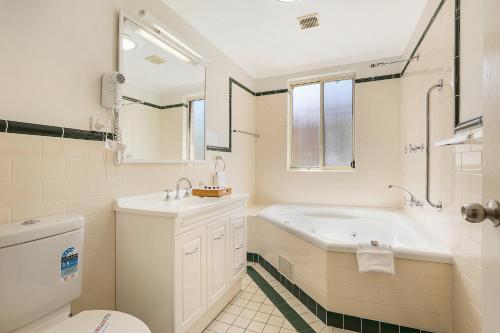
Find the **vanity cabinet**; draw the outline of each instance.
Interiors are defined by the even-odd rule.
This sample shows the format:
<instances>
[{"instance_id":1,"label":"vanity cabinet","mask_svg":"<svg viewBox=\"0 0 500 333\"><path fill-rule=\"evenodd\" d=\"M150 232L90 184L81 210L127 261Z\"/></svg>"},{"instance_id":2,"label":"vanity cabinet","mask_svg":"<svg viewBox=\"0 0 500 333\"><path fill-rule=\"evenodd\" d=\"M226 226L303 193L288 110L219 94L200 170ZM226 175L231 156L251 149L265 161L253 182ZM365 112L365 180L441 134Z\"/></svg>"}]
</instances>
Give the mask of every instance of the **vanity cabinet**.
<instances>
[{"instance_id":1,"label":"vanity cabinet","mask_svg":"<svg viewBox=\"0 0 500 333\"><path fill-rule=\"evenodd\" d=\"M174 253L175 253L174 272L175 277L174 282L175 289L174 293L175 315L175 321L178 325L179 331L183 332L204 313L207 307L206 281L207 271L206 227L203 226L175 238Z\"/></svg>"},{"instance_id":2,"label":"vanity cabinet","mask_svg":"<svg viewBox=\"0 0 500 333\"><path fill-rule=\"evenodd\" d=\"M164 214L157 211L139 210L126 202L117 200L115 207L117 220L116 227L116 304L117 310L132 314L145 322L153 333L200 333L218 314L240 290L240 283L246 269L246 237L245 196L237 200L226 200L212 208L208 207L188 214Z\"/></svg>"},{"instance_id":3,"label":"vanity cabinet","mask_svg":"<svg viewBox=\"0 0 500 333\"><path fill-rule=\"evenodd\" d=\"M207 227L207 234L208 238L207 245L207 280L208 302L210 305L217 301L220 295L226 291L229 285L230 250L229 221L229 217L225 217L211 223Z\"/></svg>"}]
</instances>

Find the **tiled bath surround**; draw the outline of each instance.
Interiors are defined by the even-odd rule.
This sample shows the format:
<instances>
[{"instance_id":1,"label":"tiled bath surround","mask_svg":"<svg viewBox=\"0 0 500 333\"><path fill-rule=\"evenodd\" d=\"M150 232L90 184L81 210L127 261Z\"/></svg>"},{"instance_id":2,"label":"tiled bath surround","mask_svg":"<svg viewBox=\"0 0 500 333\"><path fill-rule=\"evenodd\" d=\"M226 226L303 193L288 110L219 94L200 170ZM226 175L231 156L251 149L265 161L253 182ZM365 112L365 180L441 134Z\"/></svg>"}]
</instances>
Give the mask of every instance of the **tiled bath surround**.
<instances>
[{"instance_id":1,"label":"tiled bath surround","mask_svg":"<svg viewBox=\"0 0 500 333\"><path fill-rule=\"evenodd\" d=\"M301 288L305 294L327 310L353 317L358 317L408 327L414 327L433 332L451 332L451 307L452 265L448 264L395 258L396 276L379 273L359 273L355 254L326 251L270 223L255 217L249 217L248 224L249 241L248 250L260 254L264 264L278 267L277 262L279 254L294 263L294 284Z\"/></svg>"},{"instance_id":2,"label":"tiled bath surround","mask_svg":"<svg viewBox=\"0 0 500 333\"><path fill-rule=\"evenodd\" d=\"M383 322L335 312L327 311L322 305L309 295L297 285L290 281L283 275L270 263L264 258L256 253L247 253L247 261L259 264L277 281L289 292L290 297L285 293L288 303L292 305L292 308L298 304L295 300L301 303L315 316L324 324L330 327L354 332L371 333L429 333L429 331ZM297 317L297 313L292 311L286 312L287 307L283 307L285 316L290 322L294 322L295 318ZM280 286L274 285L273 289L280 290ZM315 332L322 331L320 326L319 329L314 328ZM264 284L264 288L271 288L271 284L270 286ZM249 275L253 272L249 267ZM301 317L305 317L301 310ZM277 302L282 301L278 298ZM291 294L295 297L293 300ZM273 281L272 278L267 278Z\"/></svg>"}]
</instances>

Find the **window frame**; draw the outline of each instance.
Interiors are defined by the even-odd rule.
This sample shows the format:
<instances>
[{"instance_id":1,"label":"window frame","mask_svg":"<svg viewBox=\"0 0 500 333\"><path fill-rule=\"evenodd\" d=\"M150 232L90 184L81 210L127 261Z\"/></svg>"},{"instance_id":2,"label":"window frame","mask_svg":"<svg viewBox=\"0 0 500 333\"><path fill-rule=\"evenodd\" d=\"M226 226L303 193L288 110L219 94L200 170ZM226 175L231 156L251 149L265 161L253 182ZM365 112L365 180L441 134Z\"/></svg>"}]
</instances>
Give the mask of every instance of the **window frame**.
<instances>
[{"instance_id":1,"label":"window frame","mask_svg":"<svg viewBox=\"0 0 500 333\"><path fill-rule=\"evenodd\" d=\"M192 153L191 145L192 141L191 116L191 102L197 101L204 100L205 105L204 114L204 156L203 160L206 160L207 156L206 141L206 98L202 94L198 96L192 96L186 97L187 111L187 118L186 120L187 124L186 141L186 145L187 157L189 161L193 161L192 157Z\"/></svg>"},{"instance_id":2,"label":"window frame","mask_svg":"<svg viewBox=\"0 0 500 333\"><path fill-rule=\"evenodd\" d=\"M355 85L355 74L350 73L348 74L343 74L329 75L317 77L306 78L289 81L288 86L289 97L288 101L287 124L287 171L311 171L315 172L320 171L353 172L356 170L355 163L355 96L356 92ZM325 166L324 122L324 84L328 82L341 81L344 80L352 80L352 160L351 165L347 166L342 165L334 166ZM296 167L292 166L292 154L293 132L293 89L296 87L313 84L320 84L320 97L319 152L319 167Z\"/></svg>"}]
</instances>

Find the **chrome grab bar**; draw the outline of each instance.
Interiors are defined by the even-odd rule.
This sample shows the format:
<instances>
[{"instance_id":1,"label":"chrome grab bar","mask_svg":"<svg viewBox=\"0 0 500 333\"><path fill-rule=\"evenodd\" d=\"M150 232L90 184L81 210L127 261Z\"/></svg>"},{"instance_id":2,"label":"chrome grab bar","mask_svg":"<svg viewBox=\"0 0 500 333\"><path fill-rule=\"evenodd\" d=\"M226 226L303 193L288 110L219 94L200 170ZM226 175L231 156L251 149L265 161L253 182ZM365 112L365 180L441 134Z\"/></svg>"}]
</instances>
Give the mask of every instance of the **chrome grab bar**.
<instances>
[{"instance_id":1,"label":"chrome grab bar","mask_svg":"<svg viewBox=\"0 0 500 333\"><path fill-rule=\"evenodd\" d=\"M444 80L440 79L437 84L434 85L428 90L426 98L426 200L429 205L441 211L442 209L442 202L438 201L437 203L433 203L430 198L430 101L431 93L436 89L441 92L443 88L443 81Z\"/></svg>"}]
</instances>

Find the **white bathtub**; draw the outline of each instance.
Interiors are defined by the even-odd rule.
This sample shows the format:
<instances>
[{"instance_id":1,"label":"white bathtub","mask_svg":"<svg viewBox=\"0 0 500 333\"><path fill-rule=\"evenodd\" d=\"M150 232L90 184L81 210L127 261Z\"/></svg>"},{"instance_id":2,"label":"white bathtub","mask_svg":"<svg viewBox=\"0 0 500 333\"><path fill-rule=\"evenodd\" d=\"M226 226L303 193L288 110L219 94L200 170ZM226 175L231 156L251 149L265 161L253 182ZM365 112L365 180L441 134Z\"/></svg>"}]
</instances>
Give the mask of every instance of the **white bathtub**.
<instances>
[{"instance_id":1,"label":"white bathtub","mask_svg":"<svg viewBox=\"0 0 500 333\"><path fill-rule=\"evenodd\" d=\"M423 229L412 219L398 210L369 208L339 207L331 206L295 205L273 205L258 213L260 218L270 222L323 249L329 251L356 253L357 243L367 243L373 240L382 243L392 245L395 256L399 258L448 263L452 263L451 253L446 247Z\"/></svg>"}]
</instances>

